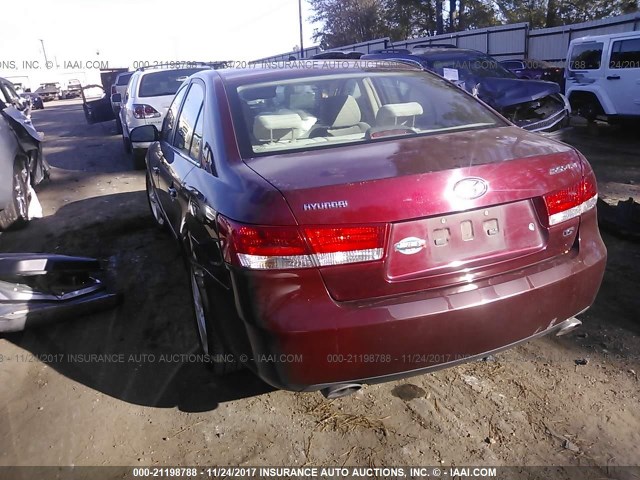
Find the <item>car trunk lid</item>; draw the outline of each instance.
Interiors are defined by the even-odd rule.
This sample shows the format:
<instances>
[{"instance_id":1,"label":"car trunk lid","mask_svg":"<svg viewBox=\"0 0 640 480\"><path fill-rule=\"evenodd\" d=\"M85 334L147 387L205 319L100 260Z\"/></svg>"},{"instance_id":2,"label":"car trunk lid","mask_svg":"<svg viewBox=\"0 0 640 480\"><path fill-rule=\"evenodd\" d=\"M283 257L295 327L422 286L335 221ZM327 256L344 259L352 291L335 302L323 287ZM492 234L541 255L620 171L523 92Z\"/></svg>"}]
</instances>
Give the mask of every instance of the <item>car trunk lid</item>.
<instances>
[{"instance_id":1,"label":"car trunk lid","mask_svg":"<svg viewBox=\"0 0 640 480\"><path fill-rule=\"evenodd\" d=\"M320 267L328 290L336 300L343 301L400 294L463 283L493 275L501 271L518 268L565 252L572 246L577 230L577 220L563 223L562 228L549 227L543 196L552 191L572 186L582 178L581 162L572 147L512 127L499 128L424 137L415 137L326 150L317 150L251 159L246 164L283 193L300 227L335 225L384 225L386 229L385 252L383 259L379 261ZM475 199L475 182L486 187L486 191ZM573 228L568 234L559 230Z\"/></svg>"}]
</instances>

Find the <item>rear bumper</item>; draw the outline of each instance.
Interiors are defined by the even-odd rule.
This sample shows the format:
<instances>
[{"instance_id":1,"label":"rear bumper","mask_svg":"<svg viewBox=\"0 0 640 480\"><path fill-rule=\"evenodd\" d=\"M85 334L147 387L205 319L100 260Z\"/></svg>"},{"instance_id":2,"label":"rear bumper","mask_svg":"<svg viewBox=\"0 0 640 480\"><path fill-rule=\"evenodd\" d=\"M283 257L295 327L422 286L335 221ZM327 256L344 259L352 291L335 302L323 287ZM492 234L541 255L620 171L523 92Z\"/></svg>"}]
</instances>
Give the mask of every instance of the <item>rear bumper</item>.
<instances>
[{"instance_id":1,"label":"rear bumper","mask_svg":"<svg viewBox=\"0 0 640 480\"><path fill-rule=\"evenodd\" d=\"M450 366L508 348L518 343L550 333L562 327L563 322L589 307L593 303L603 277L606 261L606 250L597 229L595 211L582 221L578 246L563 256L526 268L467 285L421 292L399 297L340 303L331 299L318 272L309 269L277 273L260 271L233 271L233 278L237 309L250 339L253 360L250 364L261 378L279 388L298 391L314 390L341 383L376 383L418 374Z\"/></svg>"}]
</instances>

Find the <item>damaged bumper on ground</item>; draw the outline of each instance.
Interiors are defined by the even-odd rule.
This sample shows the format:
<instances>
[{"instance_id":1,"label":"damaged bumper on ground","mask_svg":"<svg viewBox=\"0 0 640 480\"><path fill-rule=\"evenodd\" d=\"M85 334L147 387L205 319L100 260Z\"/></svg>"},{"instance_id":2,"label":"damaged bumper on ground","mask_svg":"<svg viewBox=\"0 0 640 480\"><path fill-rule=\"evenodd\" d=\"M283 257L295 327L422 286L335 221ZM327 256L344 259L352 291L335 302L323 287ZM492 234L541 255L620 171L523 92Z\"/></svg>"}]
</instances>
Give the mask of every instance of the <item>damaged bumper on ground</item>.
<instances>
[{"instance_id":1,"label":"damaged bumper on ground","mask_svg":"<svg viewBox=\"0 0 640 480\"><path fill-rule=\"evenodd\" d=\"M0 332L11 332L20 331L31 326L113 307L118 303L120 295L107 290L105 286L96 276L102 269L99 261L89 258L42 254L11 254L1 253L0 258Z\"/></svg>"}]
</instances>

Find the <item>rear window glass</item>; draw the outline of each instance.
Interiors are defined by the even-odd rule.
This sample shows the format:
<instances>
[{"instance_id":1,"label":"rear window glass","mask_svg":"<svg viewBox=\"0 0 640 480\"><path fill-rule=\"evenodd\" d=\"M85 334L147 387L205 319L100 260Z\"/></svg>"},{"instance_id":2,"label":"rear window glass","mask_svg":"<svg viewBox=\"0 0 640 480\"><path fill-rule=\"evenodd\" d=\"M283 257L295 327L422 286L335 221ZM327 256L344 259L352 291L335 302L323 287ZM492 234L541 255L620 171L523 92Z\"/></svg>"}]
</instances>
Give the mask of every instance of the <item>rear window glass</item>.
<instances>
[{"instance_id":1,"label":"rear window glass","mask_svg":"<svg viewBox=\"0 0 640 480\"><path fill-rule=\"evenodd\" d=\"M203 68L195 68L191 69L169 70L164 70L156 72L148 73L141 78L138 96L143 97L166 96L175 94L182 83L190 76L195 73L203 70Z\"/></svg>"},{"instance_id":2,"label":"rear window glass","mask_svg":"<svg viewBox=\"0 0 640 480\"><path fill-rule=\"evenodd\" d=\"M569 62L569 69L574 70L581 70L600 69L601 61L603 47L603 43L599 42L595 42L591 43L574 45Z\"/></svg>"},{"instance_id":3,"label":"rear window glass","mask_svg":"<svg viewBox=\"0 0 640 480\"><path fill-rule=\"evenodd\" d=\"M425 135L471 129L504 126L504 122L480 103L450 83L432 74L417 72L368 72L328 75L237 86L233 100L234 120L245 158L253 156L300 149L305 150L362 142L380 141L401 136Z\"/></svg>"},{"instance_id":4,"label":"rear window glass","mask_svg":"<svg viewBox=\"0 0 640 480\"><path fill-rule=\"evenodd\" d=\"M632 39L619 41L614 42L612 50L609 68L614 69L619 69L640 68L640 38L636 39Z\"/></svg>"},{"instance_id":5,"label":"rear window glass","mask_svg":"<svg viewBox=\"0 0 640 480\"><path fill-rule=\"evenodd\" d=\"M117 81L116 85L121 86L126 86L128 83L133 73L132 71L132 73L120 75L117 80Z\"/></svg>"}]
</instances>

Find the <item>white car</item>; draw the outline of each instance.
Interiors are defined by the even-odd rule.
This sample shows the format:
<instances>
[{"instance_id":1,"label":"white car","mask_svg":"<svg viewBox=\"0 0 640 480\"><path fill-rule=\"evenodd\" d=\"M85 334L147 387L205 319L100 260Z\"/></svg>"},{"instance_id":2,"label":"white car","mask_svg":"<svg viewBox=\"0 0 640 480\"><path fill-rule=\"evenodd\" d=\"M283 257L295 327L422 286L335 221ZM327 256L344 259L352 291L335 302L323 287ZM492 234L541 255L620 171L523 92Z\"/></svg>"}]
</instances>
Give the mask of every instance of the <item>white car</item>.
<instances>
[{"instance_id":1,"label":"white car","mask_svg":"<svg viewBox=\"0 0 640 480\"><path fill-rule=\"evenodd\" d=\"M629 32L580 38L572 41L569 47L565 72L566 94L573 109L589 120L593 120L598 116L606 116L608 120L640 119L640 31Z\"/></svg>"},{"instance_id":2,"label":"white car","mask_svg":"<svg viewBox=\"0 0 640 480\"><path fill-rule=\"evenodd\" d=\"M117 133L122 133L122 126L120 118L121 99L125 97L128 84L133 72L124 72L119 74L118 74L111 88L111 104L115 116ZM120 100L116 102L113 95L120 94Z\"/></svg>"},{"instance_id":3,"label":"white car","mask_svg":"<svg viewBox=\"0 0 640 480\"><path fill-rule=\"evenodd\" d=\"M201 67L173 69L157 68L145 68L136 70L130 78L124 98L121 99L120 118L122 125L122 132L125 151L133 154L134 166L139 169L144 168L144 159L149 143L131 142L129 134L134 128L145 125L153 125L160 130L167 111L176 93L183 82L191 75L199 71L212 68L203 66ZM119 99L112 96L112 102Z\"/></svg>"}]
</instances>

